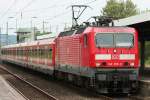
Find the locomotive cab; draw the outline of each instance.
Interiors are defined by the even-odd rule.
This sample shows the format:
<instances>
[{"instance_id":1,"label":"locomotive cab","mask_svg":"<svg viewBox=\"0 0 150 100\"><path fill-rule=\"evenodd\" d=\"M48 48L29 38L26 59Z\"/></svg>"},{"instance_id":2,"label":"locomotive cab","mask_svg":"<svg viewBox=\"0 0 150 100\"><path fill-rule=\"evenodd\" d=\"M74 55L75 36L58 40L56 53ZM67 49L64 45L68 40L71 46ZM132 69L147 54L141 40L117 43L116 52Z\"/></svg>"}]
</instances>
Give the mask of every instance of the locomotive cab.
<instances>
[{"instance_id":1,"label":"locomotive cab","mask_svg":"<svg viewBox=\"0 0 150 100\"><path fill-rule=\"evenodd\" d=\"M126 27L104 27L102 28L93 28L93 33L91 33L92 40L94 45L91 45L91 56L94 57L90 60L92 61L90 66L93 67L95 67L96 71L95 75L96 81L96 87L100 89L97 90L103 93L114 92L119 92L128 93L135 90L136 91L138 84L138 59L138 44L137 33L135 29Z\"/></svg>"}]
</instances>

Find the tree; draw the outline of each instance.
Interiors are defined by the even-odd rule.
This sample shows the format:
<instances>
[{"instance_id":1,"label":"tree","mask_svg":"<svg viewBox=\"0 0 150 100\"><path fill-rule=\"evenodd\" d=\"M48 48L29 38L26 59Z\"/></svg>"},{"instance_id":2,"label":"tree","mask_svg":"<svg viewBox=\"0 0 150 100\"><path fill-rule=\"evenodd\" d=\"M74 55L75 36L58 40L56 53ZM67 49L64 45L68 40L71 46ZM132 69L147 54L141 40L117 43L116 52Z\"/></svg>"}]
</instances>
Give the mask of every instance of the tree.
<instances>
[{"instance_id":1,"label":"tree","mask_svg":"<svg viewBox=\"0 0 150 100\"><path fill-rule=\"evenodd\" d=\"M102 12L103 16L107 16L119 19L122 18L124 18L138 14L138 11L136 5L134 4L133 3L131 0L125 0L127 1L121 0L117 1L119 0L108 0L106 5L102 10Z\"/></svg>"}]
</instances>

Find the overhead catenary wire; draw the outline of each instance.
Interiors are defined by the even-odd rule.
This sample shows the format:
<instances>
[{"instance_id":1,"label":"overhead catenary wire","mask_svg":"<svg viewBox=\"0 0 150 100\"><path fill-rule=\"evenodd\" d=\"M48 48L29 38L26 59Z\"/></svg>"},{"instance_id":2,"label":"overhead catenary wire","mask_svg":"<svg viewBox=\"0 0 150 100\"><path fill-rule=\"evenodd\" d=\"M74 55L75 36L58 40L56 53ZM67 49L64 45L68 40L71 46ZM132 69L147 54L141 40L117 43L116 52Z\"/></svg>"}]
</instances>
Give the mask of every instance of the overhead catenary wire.
<instances>
[{"instance_id":1,"label":"overhead catenary wire","mask_svg":"<svg viewBox=\"0 0 150 100\"><path fill-rule=\"evenodd\" d=\"M12 4L7 8L5 12L1 15L0 20L2 20L2 19L6 14L7 16L7 13L11 10L12 6L13 8L14 6L17 2L17 0L13 0Z\"/></svg>"},{"instance_id":2,"label":"overhead catenary wire","mask_svg":"<svg viewBox=\"0 0 150 100\"><path fill-rule=\"evenodd\" d=\"M62 4L54 5L56 4L47 7L35 9L27 10L27 8L33 4L34 2L35 4L35 0L30 0L28 3L16 12L15 13L14 17L15 16L16 18L16 15L21 14L22 11L22 17L24 13L27 12L35 12L40 11L40 13L44 13L42 12L45 11L45 10L57 7L62 7L67 6L68 3L68 5L73 4L79 4L77 3L82 4L88 4L89 5L94 2L98 0L88 0L85 2L86 1L82 2L77 1L79 2L76 1L72 3L73 2L67 2L69 3L66 2ZM43 18L41 15L41 19L39 16L37 16L39 20L40 19L43 20L43 19L47 20L51 20L56 19L69 13L71 11L66 11L64 12L58 13L58 14L46 17L44 16ZM24 18L23 17L22 22L24 20L27 19L25 18L27 16L24 16ZM19 24L19 23L21 24L21 22L20 22L19 22L20 20L21 21L21 20L18 19L18 21L17 19L18 23ZM27 18L28 19L30 19L30 17ZM42 23L42 21L39 22ZM18 25L19 27L20 25Z\"/></svg>"},{"instance_id":3,"label":"overhead catenary wire","mask_svg":"<svg viewBox=\"0 0 150 100\"><path fill-rule=\"evenodd\" d=\"M68 13L72 11L70 10L71 11L66 11L58 14L52 17L51 16L45 20L51 20L57 18L61 16L63 16ZM92 1L84 3L83 5L88 4L90 4L98 0L92 0Z\"/></svg>"},{"instance_id":4,"label":"overhead catenary wire","mask_svg":"<svg viewBox=\"0 0 150 100\"><path fill-rule=\"evenodd\" d=\"M68 11L66 11L53 16L51 16L45 19L46 20L52 20L65 15L69 13L70 12L72 11L70 10ZM92 1L84 3L83 5L86 4L90 4L98 0L92 0ZM42 24L42 21L39 22L35 24ZM40 19L39 16L38 19ZM45 18L40 18L43 19Z\"/></svg>"},{"instance_id":5,"label":"overhead catenary wire","mask_svg":"<svg viewBox=\"0 0 150 100\"><path fill-rule=\"evenodd\" d=\"M37 0L30 0L26 5L17 12L16 13L14 16L15 16L20 13L22 14L23 11L27 8L33 4L31 3L35 3L33 2Z\"/></svg>"},{"instance_id":6,"label":"overhead catenary wire","mask_svg":"<svg viewBox=\"0 0 150 100\"><path fill-rule=\"evenodd\" d=\"M33 3L35 3L33 2L37 0L32 0L26 4L21 10L22 11L27 8Z\"/></svg>"}]
</instances>

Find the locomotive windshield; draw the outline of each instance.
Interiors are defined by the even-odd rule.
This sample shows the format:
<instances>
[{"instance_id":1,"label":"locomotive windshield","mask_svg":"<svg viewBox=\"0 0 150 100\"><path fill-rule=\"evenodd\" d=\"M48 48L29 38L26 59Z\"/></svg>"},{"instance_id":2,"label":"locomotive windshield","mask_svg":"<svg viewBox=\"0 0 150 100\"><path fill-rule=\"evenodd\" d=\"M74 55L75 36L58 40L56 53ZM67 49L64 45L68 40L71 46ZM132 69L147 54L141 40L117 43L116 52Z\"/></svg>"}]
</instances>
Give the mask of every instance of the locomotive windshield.
<instances>
[{"instance_id":1,"label":"locomotive windshield","mask_svg":"<svg viewBox=\"0 0 150 100\"><path fill-rule=\"evenodd\" d=\"M133 34L125 33L113 34L115 33L100 33L96 34L95 40L97 48L98 47L132 47L134 43L134 38Z\"/></svg>"}]
</instances>

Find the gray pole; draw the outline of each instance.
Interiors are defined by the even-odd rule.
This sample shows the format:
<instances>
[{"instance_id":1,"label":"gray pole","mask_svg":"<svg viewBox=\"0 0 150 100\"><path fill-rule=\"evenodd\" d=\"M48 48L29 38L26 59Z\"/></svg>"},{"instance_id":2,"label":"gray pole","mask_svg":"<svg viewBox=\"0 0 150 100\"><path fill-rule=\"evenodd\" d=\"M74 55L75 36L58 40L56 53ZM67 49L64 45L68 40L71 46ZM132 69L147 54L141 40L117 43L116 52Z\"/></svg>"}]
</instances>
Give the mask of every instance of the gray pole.
<instances>
[{"instance_id":1,"label":"gray pole","mask_svg":"<svg viewBox=\"0 0 150 100\"><path fill-rule=\"evenodd\" d=\"M31 26L31 31L32 29L32 17L31 20L31 24L30 22Z\"/></svg>"},{"instance_id":2,"label":"gray pole","mask_svg":"<svg viewBox=\"0 0 150 100\"><path fill-rule=\"evenodd\" d=\"M45 31L45 27L44 23L45 23L43 19L43 35Z\"/></svg>"},{"instance_id":3,"label":"gray pole","mask_svg":"<svg viewBox=\"0 0 150 100\"><path fill-rule=\"evenodd\" d=\"M0 49L1 47L1 34L2 30L0 26L0 28Z\"/></svg>"},{"instance_id":4,"label":"gray pole","mask_svg":"<svg viewBox=\"0 0 150 100\"><path fill-rule=\"evenodd\" d=\"M8 45L8 21L6 24L6 45Z\"/></svg>"},{"instance_id":5,"label":"gray pole","mask_svg":"<svg viewBox=\"0 0 150 100\"><path fill-rule=\"evenodd\" d=\"M33 28L33 41L37 40L36 39L36 34L35 25Z\"/></svg>"},{"instance_id":6,"label":"gray pole","mask_svg":"<svg viewBox=\"0 0 150 100\"><path fill-rule=\"evenodd\" d=\"M59 25L56 25L56 33L58 33Z\"/></svg>"},{"instance_id":7,"label":"gray pole","mask_svg":"<svg viewBox=\"0 0 150 100\"><path fill-rule=\"evenodd\" d=\"M51 29L51 23L50 26L50 34L52 32Z\"/></svg>"},{"instance_id":8,"label":"gray pole","mask_svg":"<svg viewBox=\"0 0 150 100\"><path fill-rule=\"evenodd\" d=\"M16 21L16 33L17 31L17 26L18 28L17 23L17 18Z\"/></svg>"},{"instance_id":9,"label":"gray pole","mask_svg":"<svg viewBox=\"0 0 150 100\"><path fill-rule=\"evenodd\" d=\"M1 40L1 26L0 29L0 65L1 63L1 43L2 45Z\"/></svg>"}]
</instances>

